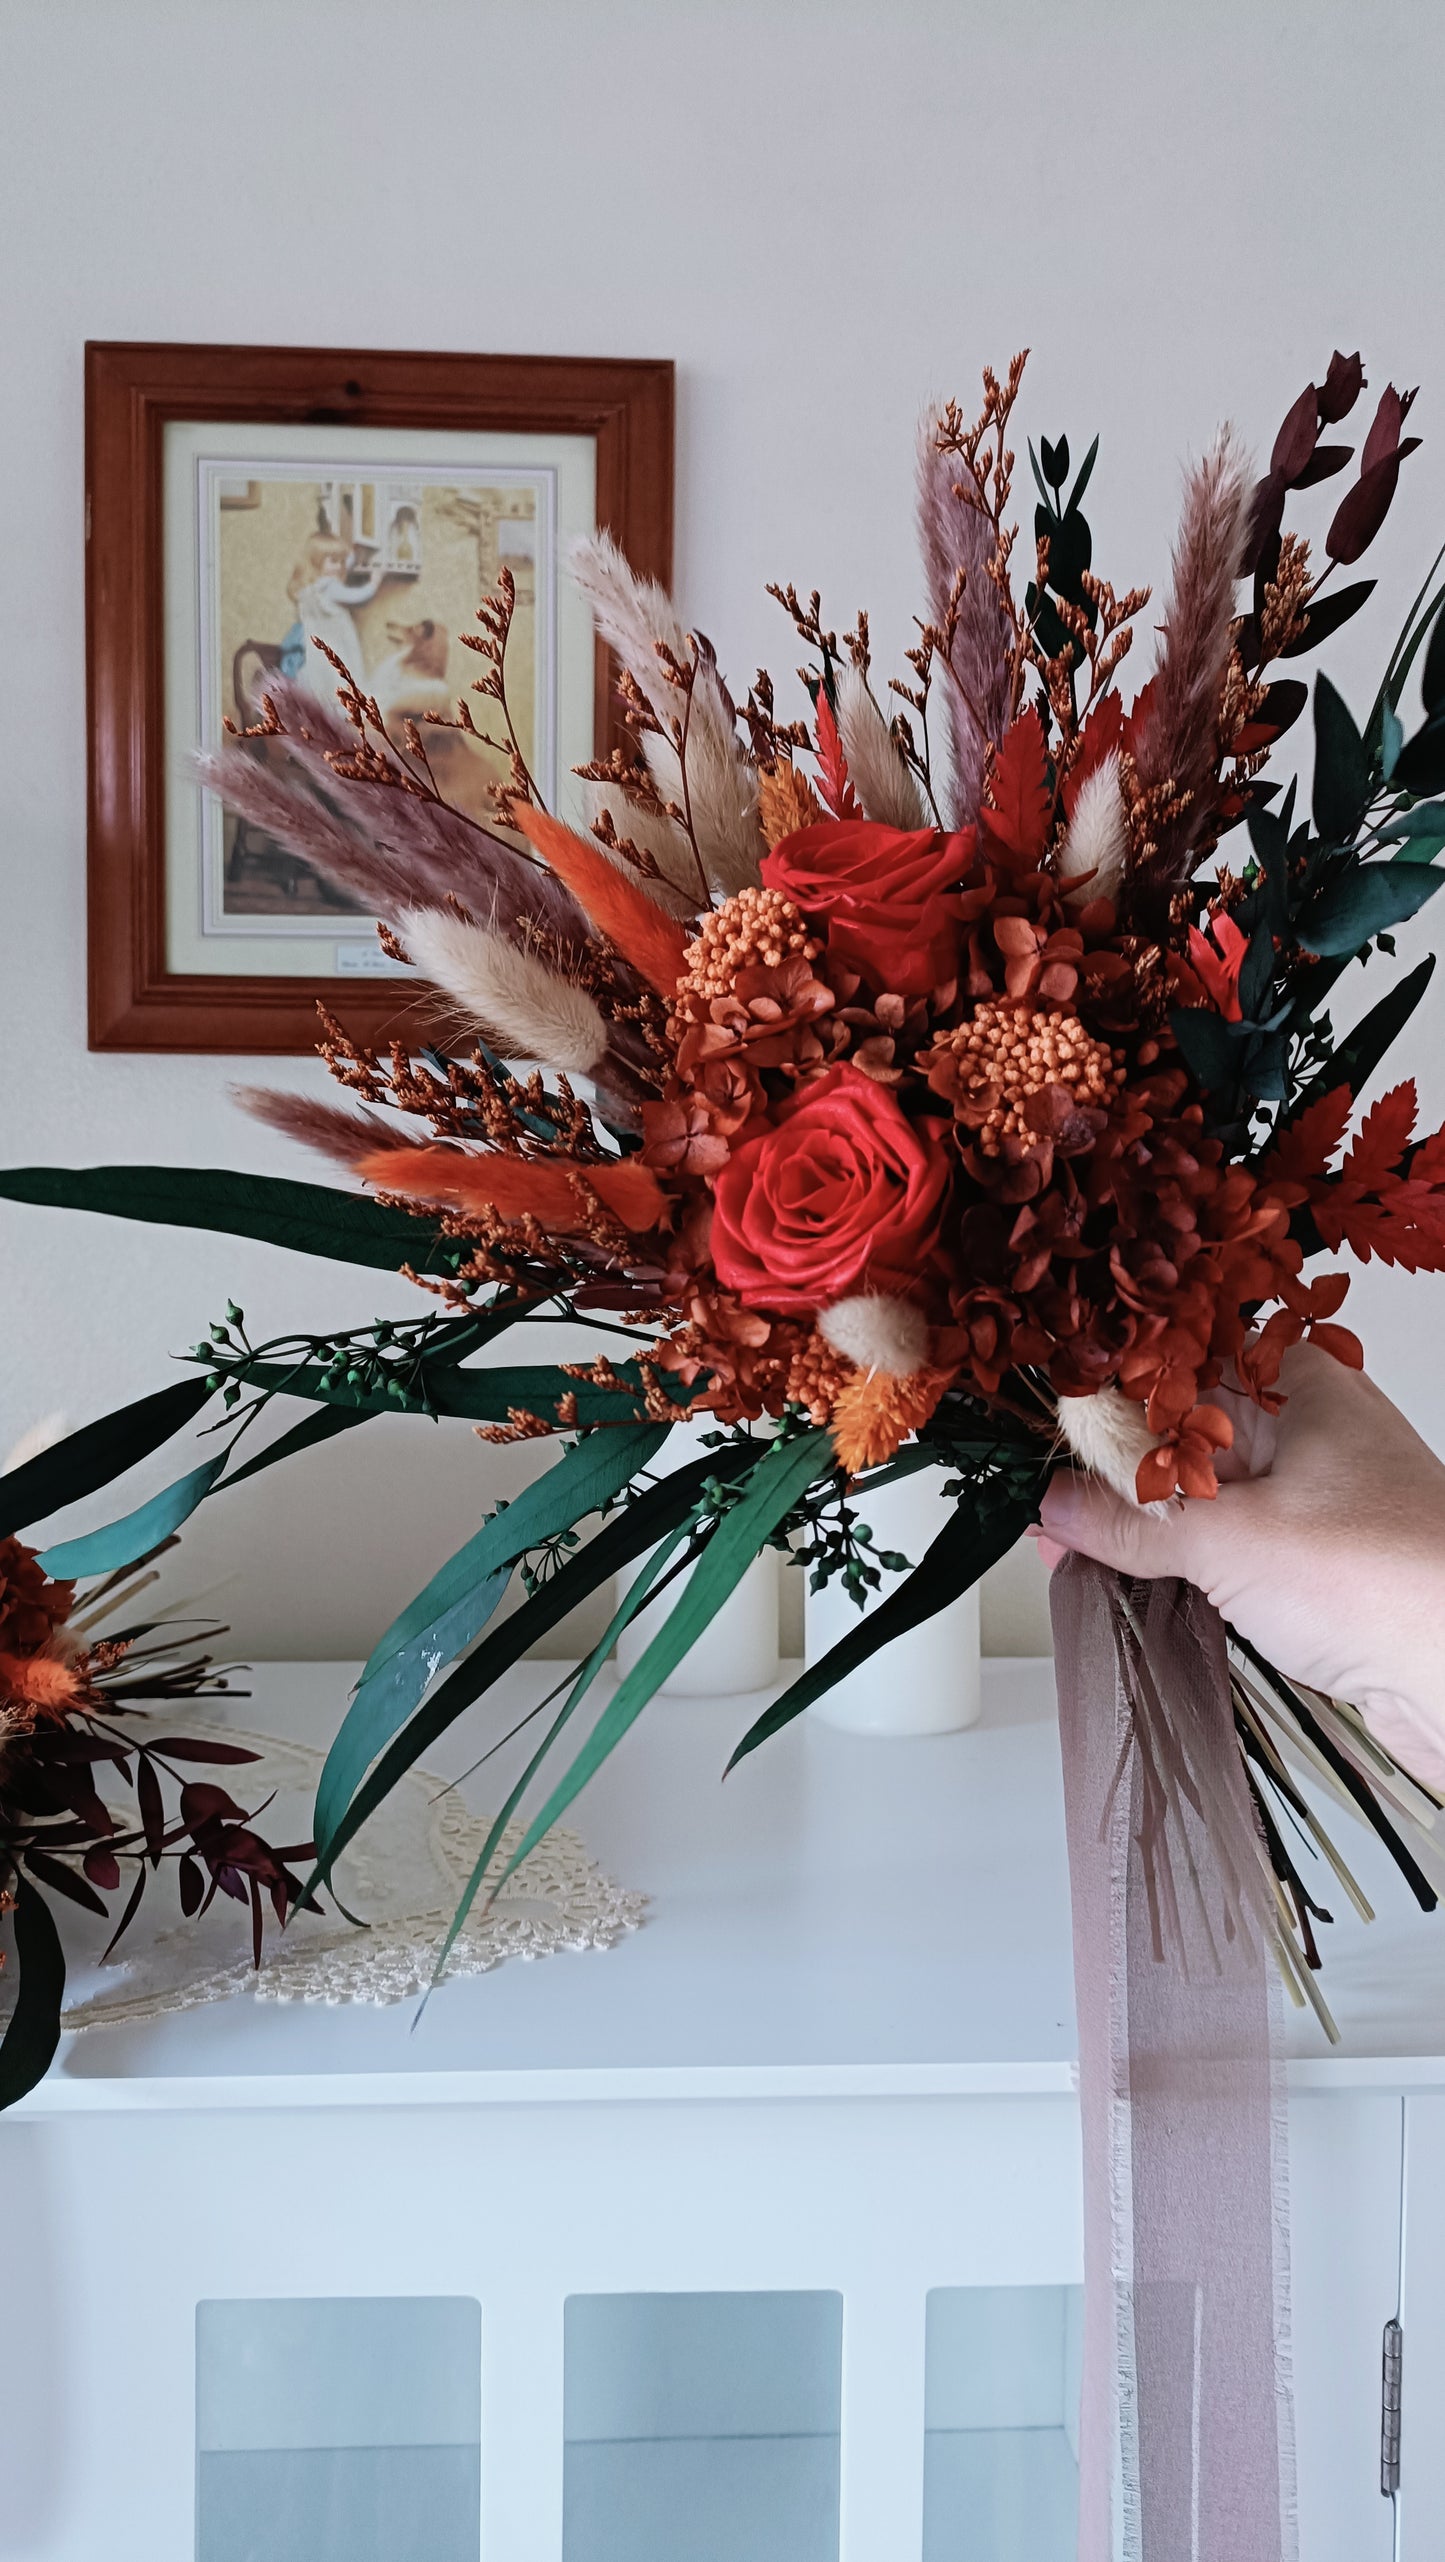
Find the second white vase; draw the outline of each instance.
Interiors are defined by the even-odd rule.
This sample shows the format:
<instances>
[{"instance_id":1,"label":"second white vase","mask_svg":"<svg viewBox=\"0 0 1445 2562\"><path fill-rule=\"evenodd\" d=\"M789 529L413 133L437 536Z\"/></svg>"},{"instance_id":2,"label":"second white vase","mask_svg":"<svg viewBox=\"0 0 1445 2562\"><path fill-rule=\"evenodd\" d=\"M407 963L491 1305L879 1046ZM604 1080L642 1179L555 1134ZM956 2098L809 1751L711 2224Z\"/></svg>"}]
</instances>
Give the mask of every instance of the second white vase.
<instances>
[{"instance_id":1,"label":"second white vase","mask_svg":"<svg viewBox=\"0 0 1445 2562\"><path fill-rule=\"evenodd\" d=\"M818 1721L849 1731L883 1737L945 1733L974 1725L981 1711L981 1663L979 1595L977 1585L933 1617L890 1643L835 1686L807 1712ZM875 1550L899 1551L916 1567L953 1510L941 1491L937 1469L922 1471L877 1492L858 1495L856 1508L873 1533ZM810 1667L899 1585L900 1578L887 1572L861 1613L836 1579L805 1600L805 1651Z\"/></svg>"}]
</instances>

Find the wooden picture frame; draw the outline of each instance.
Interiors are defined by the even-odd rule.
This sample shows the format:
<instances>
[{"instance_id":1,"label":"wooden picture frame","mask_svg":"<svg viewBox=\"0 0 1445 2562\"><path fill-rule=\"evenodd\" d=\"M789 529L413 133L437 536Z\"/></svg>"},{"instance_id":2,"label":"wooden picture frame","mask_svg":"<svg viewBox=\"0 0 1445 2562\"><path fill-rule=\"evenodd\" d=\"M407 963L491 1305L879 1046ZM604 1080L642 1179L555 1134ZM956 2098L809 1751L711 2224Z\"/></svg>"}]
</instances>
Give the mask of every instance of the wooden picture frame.
<instances>
[{"instance_id":1,"label":"wooden picture frame","mask_svg":"<svg viewBox=\"0 0 1445 2562\"><path fill-rule=\"evenodd\" d=\"M317 998L342 1007L350 1030L371 1042L416 1010L404 978L248 974L174 967L168 924L167 800L186 744L167 737L166 436L176 421L265 430L395 430L401 458L409 435L589 439L595 454L594 523L611 531L637 570L667 585L671 572L674 367L665 361L96 342L86 346L86 524L89 742L89 1039L94 1050L301 1054L315 1047ZM601 752L612 736L609 660L599 644L591 676L592 732L582 756ZM245 490L219 502L233 507L255 503Z\"/></svg>"}]
</instances>

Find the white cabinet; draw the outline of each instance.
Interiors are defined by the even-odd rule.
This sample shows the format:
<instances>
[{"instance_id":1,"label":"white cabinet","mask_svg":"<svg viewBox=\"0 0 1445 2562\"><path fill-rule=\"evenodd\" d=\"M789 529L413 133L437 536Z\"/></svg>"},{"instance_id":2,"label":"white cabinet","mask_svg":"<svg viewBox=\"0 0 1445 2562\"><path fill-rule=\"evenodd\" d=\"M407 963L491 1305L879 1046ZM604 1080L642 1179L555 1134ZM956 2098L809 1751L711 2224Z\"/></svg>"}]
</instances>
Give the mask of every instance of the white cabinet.
<instances>
[{"instance_id":1,"label":"white cabinet","mask_svg":"<svg viewBox=\"0 0 1445 2562\"><path fill-rule=\"evenodd\" d=\"M983 1723L971 1733L882 1744L803 1722L717 1788L746 1703L662 1702L582 1804L589 1847L622 1882L654 1897L647 1927L613 1952L512 1967L446 1988L413 2035L410 2011L320 2010L243 2001L76 2041L57 2076L0 2127L8 2335L0 2453L6 2562L480 2562L1070 2562L1082 2235L1064 1856L1047 1666L990 1667ZM1399 2300L1402 2124L1410 2122L1401 2562L1438 2562L1445 2466L1432 2416L1445 2389L1445 2080L1416 2019L1383 2023L1371 1984L1411 1966L1438 2018L1439 1926L1401 1915L1367 1948L1338 1932L1342 2056L1301 2062L1293 2107L1294 2272L1303 2562L1391 2562L1396 2511L1379 2492L1379 2339ZM345 1684L325 1667L296 1667L243 1712L250 1723L323 1729ZM522 1668L514 1708L546 1685L543 1666Z\"/></svg>"},{"instance_id":2,"label":"white cabinet","mask_svg":"<svg viewBox=\"0 0 1445 2562\"><path fill-rule=\"evenodd\" d=\"M1445 2091L1410 2095L1405 2104L1404 2240L1400 2311L1402 2337L1399 2562L1436 2562L1445 2547Z\"/></svg>"}]
</instances>

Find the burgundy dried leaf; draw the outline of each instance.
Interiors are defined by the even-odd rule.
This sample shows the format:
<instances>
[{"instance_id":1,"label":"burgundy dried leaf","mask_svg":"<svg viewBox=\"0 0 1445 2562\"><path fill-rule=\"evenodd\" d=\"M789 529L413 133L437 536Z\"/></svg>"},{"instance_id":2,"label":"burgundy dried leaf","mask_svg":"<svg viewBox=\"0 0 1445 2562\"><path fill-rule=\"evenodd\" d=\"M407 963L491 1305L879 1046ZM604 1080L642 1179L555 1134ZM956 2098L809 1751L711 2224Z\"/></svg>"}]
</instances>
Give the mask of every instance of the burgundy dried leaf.
<instances>
[{"instance_id":1,"label":"burgundy dried leaf","mask_svg":"<svg viewBox=\"0 0 1445 2562\"><path fill-rule=\"evenodd\" d=\"M83 1879L38 1847L33 1846L23 1853L24 1865L34 1876L53 1890L103 1918L108 1918L107 1908L101 1896Z\"/></svg>"},{"instance_id":2,"label":"burgundy dried leaf","mask_svg":"<svg viewBox=\"0 0 1445 2562\"><path fill-rule=\"evenodd\" d=\"M1353 448L1344 444L1317 445L1309 462L1303 471L1296 475L1293 486L1298 490L1309 488L1335 475L1347 465L1352 458Z\"/></svg>"},{"instance_id":3,"label":"burgundy dried leaf","mask_svg":"<svg viewBox=\"0 0 1445 2562\"><path fill-rule=\"evenodd\" d=\"M1416 397L1415 389L1401 395L1391 383L1381 396L1375 415L1361 452L1361 472L1362 476L1395 452L1399 446L1401 427Z\"/></svg>"},{"instance_id":4,"label":"burgundy dried leaf","mask_svg":"<svg viewBox=\"0 0 1445 2562\"><path fill-rule=\"evenodd\" d=\"M121 1882L121 1870L113 1850L105 1846L98 1846L86 1853L82 1863L85 1874L95 1886L107 1892L116 1892Z\"/></svg>"},{"instance_id":5,"label":"burgundy dried leaf","mask_svg":"<svg viewBox=\"0 0 1445 2562\"><path fill-rule=\"evenodd\" d=\"M243 1811L222 1787L216 1784L188 1782L183 1785L180 1796L181 1813L187 1825L194 1830L218 1819L244 1820Z\"/></svg>"},{"instance_id":6,"label":"burgundy dried leaf","mask_svg":"<svg viewBox=\"0 0 1445 2562\"><path fill-rule=\"evenodd\" d=\"M1359 352L1346 356L1336 349L1332 356L1323 385L1319 387L1317 397L1321 424L1336 424L1346 416L1358 397L1366 380Z\"/></svg>"},{"instance_id":7,"label":"burgundy dried leaf","mask_svg":"<svg viewBox=\"0 0 1445 2562\"><path fill-rule=\"evenodd\" d=\"M163 1801L158 1777L149 1759L142 1752L138 1757L136 1780L136 1794L148 1851L153 1866L158 1866L165 1829Z\"/></svg>"},{"instance_id":8,"label":"burgundy dried leaf","mask_svg":"<svg viewBox=\"0 0 1445 2562\"><path fill-rule=\"evenodd\" d=\"M198 1912L204 1893L204 1881L200 1867L192 1854L188 1852L182 1855L178 1865L178 1883L182 1914L189 1919Z\"/></svg>"},{"instance_id":9,"label":"burgundy dried leaf","mask_svg":"<svg viewBox=\"0 0 1445 2562\"><path fill-rule=\"evenodd\" d=\"M264 1929L264 1915L259 1884L253 1875L250 1886L250 1897L252 1917L252 1946L253 1966L259 1970L261 1964Z\"/></svg>"},{"instance_id":10,"label":"burgundy dried leaf","mask_svg":"<svg viewBox=\"0 0 1445 2562\"><path fill-rule=\"evenodd\" d=\"M154 1740L148 1748L157 1753L165 1753L178 1760L219 1764L239 1764L256 1762L261 1756L252 1750L206 1738L166 1738Z\"/></svg>"},{"instance_id":11,"label":"burgundy dried leaf","mask_svg":"<svg viewBox=\"0 0 1445 2562\"><path fill-rule=\"evenodd\" d=\"M120 1919L103 1954L102 1962L110 1957L132 1921L141 1901L148 1875L145 1864L142 1860L138 1865L135 1880Z\"/></svg>"},{"instance_id":12,"label":"burgundy dried leaf","mask_svg":"<svg viewBox=\"0 0 1445 2562\"><path fill-rule=\"evenodd\" d=\"M1382 526L1394 496L1400 464L1419 444L1419 438L1409 438L1362 474L1339 506L1326 537L1325 548L1329 558L1345 566L1358 560Z\"/></svg>"},{"instance_id":13,"label":"burgundy dried leaf","mask_svg":"<svg viewBox=\"0 0 1445 2562\"><path fill-rule=\"evenodd\" d=\"M1257 571L1265 554L1280 532L1288 485L1281 476L1271 473L1257 483L1250 502L1248 524L1241 566L1242 575L1251 576Z\"/></svg>"},{"instance_id":14,"label":"burgundy dried leaf","mask_svg":"<svg viewBox=\"0 0 1445 2562\"><path fill-rule=\"evenodd\" d=\"M1279 478L1287 484L1294 484L1315 450L1318 434L1318 398L1315 385L1307 385L1287 413L1276 437L1270 460L1270 476Z\"/></svg>"},{"instance_id":15,"label":"burgundy dried leaf","mask_svg":"<svg viewBox=\"0 0 1445 2562\"><path fill-rule=\"evenodd\" d=\"M250 1881L241 1871L223 1864L213 1872L213 1884L229 1897L243 1903L249 1901Z\"/></svg>"}]
</instances>

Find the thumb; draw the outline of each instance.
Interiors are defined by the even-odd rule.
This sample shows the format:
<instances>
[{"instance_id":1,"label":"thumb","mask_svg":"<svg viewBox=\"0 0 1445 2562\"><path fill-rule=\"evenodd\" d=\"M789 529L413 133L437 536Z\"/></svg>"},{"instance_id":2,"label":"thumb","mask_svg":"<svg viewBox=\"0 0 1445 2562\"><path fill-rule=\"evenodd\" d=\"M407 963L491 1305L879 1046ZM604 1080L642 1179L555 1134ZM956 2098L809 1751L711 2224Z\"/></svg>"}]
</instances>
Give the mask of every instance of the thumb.
<instances>
[{"instance_id":1,"label":"thumb","mask_svg":"<svg viewBox=\"0 0 1445 2562\"><path fill-rule=\"evenodd\" d=\"M1143 1508L1125 1501L1098 1479L1064 1469L1054 1475L1041 1503L1040 1518L1045 1540L1061 1549L1081 1553L1123 1574L1147 1579L1174 1576L1196 1579L1194 1505L1177 1502Z\"/></svg>"}]
</instances>

